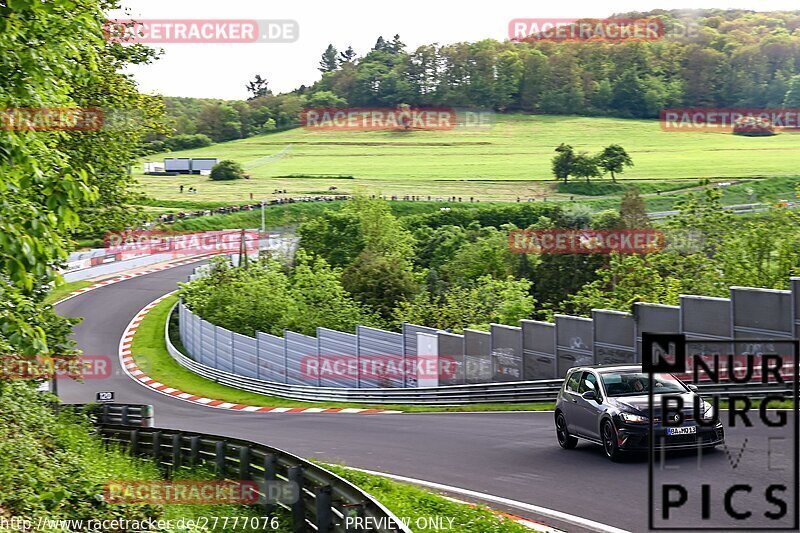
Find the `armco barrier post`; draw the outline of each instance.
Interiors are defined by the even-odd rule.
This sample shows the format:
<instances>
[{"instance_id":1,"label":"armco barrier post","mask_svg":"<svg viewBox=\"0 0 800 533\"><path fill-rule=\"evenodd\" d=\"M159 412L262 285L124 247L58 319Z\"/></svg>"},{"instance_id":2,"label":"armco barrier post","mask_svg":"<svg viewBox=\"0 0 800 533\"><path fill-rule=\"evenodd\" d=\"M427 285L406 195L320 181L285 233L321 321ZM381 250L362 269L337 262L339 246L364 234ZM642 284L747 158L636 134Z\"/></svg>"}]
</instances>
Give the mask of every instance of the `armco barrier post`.
<instances>
[{"instance_id":1,"label":"armco barrier post","mask_svg":"<svg viewBox=\"0 0 800 533\"><path fill-rule=\"evenodd\" d=\"M139 454L139 429L132 429L130 435L130 451L131 455L135 456Z\"/></svg>"},{"instance_id":2,"label":"armco barrier post","mask_svg":"<svg viewBox=\"0 0 800 533\"><path fill-rule=\"evenodd\" d=\"M294 533L305 533L307 530L305 520L305 513L303 493L303 467L298 465L289 468L287 477L290 483L295 483L298 488L298 492L299 496L295 502L291 504L291 510Z\"/></svg>"},{"instance_id":3,"label":"armco barrier post","mask_svg":"<svg viewBox=\"0 0 800 533\"><path fill-rule=\"evenodd\" d=\"M226 442L222 441L217 441L215 444L215 471L217 478L224 479L226 475Z\"/></svg>"},{"instance_id":4,"label":"armco barrier post","mask_svg":"<svg viewBox=\"0 0 800 533\"><path fill-rule=\"evenodd\" d=\"M172 438L172 469L173 473L179 469L181 465L181 452L182 454L181 445L182 435L179 433L175 433Z\"/></svg>"},{"instance_id":5,"label":"armco barrier post","mask_svg":"<svg viewBox=\"0 0 800 533\"><path fill-rule=\"evenodd\" d=\"M190 439L190 452L189 457L190 465L194 467L198 464L199 460L200 438L199 436L191 436Z\"/></svg>"},{"instance_id":6,"label":"armco barrier post","mask_svg":"<svg viewBox=\"0 0 800 533\"><path fill-rule=\"evenodd\" d=\"M152 455L156 463L160 465L161 452L161 448L162 432L158 431L153 434L152 439Z\"/></svg>"},{"instance_id":7,"label":"armco barrier post","mask_svg":"<svg viewBox=\"0 0 800 533\"><path fill-rule=\"evenodd\" d=\"M250 480L251 478L250 472L251 458L251 450L249 446L241 446L239 450L239 480Z\"/></svg>"},{"instance_id":8,"label":"armco barrier post","mask_svg":"<svg viewBox=\"0 0 800 533\"><path fill-rule=\"evenodd\" d=\"M331 528L332 514L331 510L332 498L332 487L328 485L317 488L315 492L316 502L316 528L318 532L328 532Z\"/></svg>"},{"instance_id":9,"label":"armco barrier post","mask_svg":"<svg viewBox=\"0 0 800 533\"><path fill-rule=\"evenodd\" d=\"M275 509L275 504L269 501L269 487L273 484L276 479L276 470L277 460L275 455L271 453L267 453L264 457L264 461L263 465L264 469L264 484L265 488L264 493L264 511L267 516L271 515Z\"/></svg>"}]
</instances>

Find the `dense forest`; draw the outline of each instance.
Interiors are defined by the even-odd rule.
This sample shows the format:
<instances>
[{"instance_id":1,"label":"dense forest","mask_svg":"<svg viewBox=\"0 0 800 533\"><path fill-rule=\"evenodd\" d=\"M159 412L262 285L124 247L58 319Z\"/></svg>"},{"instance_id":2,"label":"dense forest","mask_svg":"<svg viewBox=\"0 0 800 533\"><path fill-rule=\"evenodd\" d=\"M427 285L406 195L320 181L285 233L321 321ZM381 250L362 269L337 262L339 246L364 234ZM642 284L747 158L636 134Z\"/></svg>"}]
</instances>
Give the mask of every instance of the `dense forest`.
<instances>
[{"instance_id":1,"label":"dense forest","mask_svg":"<svg viewBox=\"0 0 800 533\"><path fill-rule=\"evenodd\" d=\"M379 37L373 48L360 55L345 43L328 45L319 62L321 78L310 86L302 86L289 93L274 95L268 88L269 71L245 84L252 97L246 101L222 101L181 98L165 98L176 134L203 134L215 142L242 138L293 125L304 107L393 106L403 103L422 106L459 106L485 108L503 112L597 115L625 117L655 118L664 107L800 107L800 11L755 13L747 10L708 10L659 10L619 15L632 18L657 18L663 22L666 36L656 41L505 41L487 40L449 44L432 43L409 51L399 35L386 39ZM175 148L157 144L150 149Z\"/></svg>"}]
</instances>

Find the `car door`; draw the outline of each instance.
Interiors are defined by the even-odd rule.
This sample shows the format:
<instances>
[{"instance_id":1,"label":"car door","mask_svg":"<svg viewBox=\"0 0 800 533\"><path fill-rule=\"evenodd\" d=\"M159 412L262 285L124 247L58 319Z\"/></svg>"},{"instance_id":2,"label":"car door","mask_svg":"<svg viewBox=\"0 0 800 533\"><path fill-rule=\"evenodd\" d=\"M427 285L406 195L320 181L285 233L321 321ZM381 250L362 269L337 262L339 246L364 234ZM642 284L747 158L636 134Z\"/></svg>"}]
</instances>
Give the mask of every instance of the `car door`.
<instances>
[{"instance_id":1,"label":"car door","mask_svg":"<svg viewBox=\"0 0 800 533\"><path fill-rule=\"evenodd\" d=\"M602 406L595 400L587 400L582 397L582 394L590 390L600 397L600 389L596 375L589 371L585 371L582 376L578 388L578 392L576 401L573 405L573 417L577 427L578 434L593 439L599 439L599 419Z\"/></svg>"},{"instance_id":2,"label":"car door","mask_svg":"<svg viewBox=\"0 0 800 533\"><path fill-rule=\"evenodd\" d=\"M573 370L568 374L563 393L562 395L563 401L560 408L564 414L569 432L575 434L578 426L576 424L577 420L576 407L579 396L578 390L582 372L578 370Z\"/></svg>"}]
</instances>

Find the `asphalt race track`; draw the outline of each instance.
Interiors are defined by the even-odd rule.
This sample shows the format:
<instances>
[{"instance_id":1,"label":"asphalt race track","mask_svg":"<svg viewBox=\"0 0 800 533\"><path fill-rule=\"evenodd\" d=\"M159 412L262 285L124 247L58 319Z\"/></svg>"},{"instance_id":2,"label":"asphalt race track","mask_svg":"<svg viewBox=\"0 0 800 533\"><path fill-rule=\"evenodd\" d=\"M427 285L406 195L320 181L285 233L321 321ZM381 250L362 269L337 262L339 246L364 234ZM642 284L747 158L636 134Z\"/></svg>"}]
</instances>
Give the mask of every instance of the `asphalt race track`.
<instances>
[{"instance_id":1,"label":"asphalt race track","mask_svg":"<svg viewBox=\"0 0 800 533\"><path fill-rule=\"evenodd\" d=\"M154 404L157 426L234 436L273 445L299 455L458 487L564 512L634 532L648 529L648 464L645 457L636 457L619 464L608 462L599 446L580 444L576 450L564 451L557 446L551 412L356 415L340 414L282 414L234 412L195 405L157 393L133 381L119 368L118 349L121 334L135 314L154 299L176 288L176 281L184 281L196 265L186 265L102 287L56 306L61 315L85 317L73 335L85 355L107 355L115 368L111 378L78 382L59 380L59 393L65 403L93 402L97 391L115 391L117 402ZM729 449L702 455L702 468L693 452L669 458L661 477L686 484L690 492L685 508L672 514L674 520L700 519L700 483L711 484L710 519L723 519L722 491L734 483L752 483L753 495L736 495L733 507L750 508L760 520L756 525L764 525L763 513L777 508L763 499L763 486L791 472L791 439L794 426L771 429L770 436L787 439L769 441L755 437L752 428L741 434L738 428L728 431ZM506 510L572 531L581 529L519 508ZM791 517L795 510L790 487L785 495ZM731 527L742 524L726 519L724 523Z\"/></svg>"}]
</instances>

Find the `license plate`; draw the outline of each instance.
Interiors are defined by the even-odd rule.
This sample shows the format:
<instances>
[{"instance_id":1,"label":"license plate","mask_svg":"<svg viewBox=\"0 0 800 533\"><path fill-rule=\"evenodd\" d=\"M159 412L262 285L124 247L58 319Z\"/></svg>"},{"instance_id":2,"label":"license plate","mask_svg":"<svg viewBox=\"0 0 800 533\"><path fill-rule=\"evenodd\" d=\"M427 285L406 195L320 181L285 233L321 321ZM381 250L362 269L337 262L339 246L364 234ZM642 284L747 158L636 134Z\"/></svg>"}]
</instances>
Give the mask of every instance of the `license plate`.
<instances>
[{"instance_id":1,"label":"license plate","mask_svg":"<svg viewBox=\"0 0 800 533\"><path fill-rule=\"evenodd\" d=\"M685 426L683 427L674 427L666 428L667 432L667 435L677 435L696 434L697 430L697 426Z\"/></svg>"}]
</instances>

